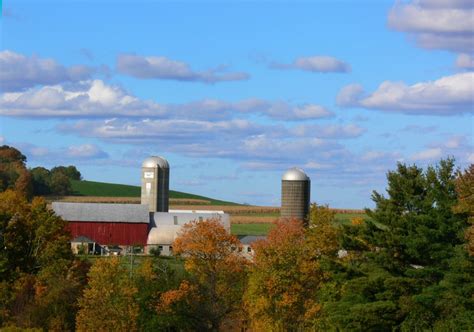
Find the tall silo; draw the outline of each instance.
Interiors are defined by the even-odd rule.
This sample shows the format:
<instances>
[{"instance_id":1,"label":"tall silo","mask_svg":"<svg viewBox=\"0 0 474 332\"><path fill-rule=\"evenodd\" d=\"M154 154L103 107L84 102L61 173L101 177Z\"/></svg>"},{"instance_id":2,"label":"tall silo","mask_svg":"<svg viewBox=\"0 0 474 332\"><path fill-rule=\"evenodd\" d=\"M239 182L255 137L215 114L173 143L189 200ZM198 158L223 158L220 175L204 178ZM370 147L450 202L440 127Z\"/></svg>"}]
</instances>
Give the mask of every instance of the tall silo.
<instances>
[{"instance_id":1,"label":"tall silo","mask_svg":"<svg viewBox=\"0 0 474 332\"><path fill-rule=\"evenodd\" d=\"M307 221L310 207L310 186L311 184L310 179L302 169L294 167L285 172L282 177L281 200L281 218L294 218L300 220Z\"/></svg>"},{"instance_id":2,"label":"tall silo","mask_svg":"<svg viewBox=\"0 0 474 332\"><path fill-rule=\"evenodd\" d=\"M141 204L145 204L149 206L149 212L168 212L169 206L169 171L170 173L169 165L166 159L157 156L153 156L144 160L142 164L141 185Z\"/></svg>"}]
</instances>

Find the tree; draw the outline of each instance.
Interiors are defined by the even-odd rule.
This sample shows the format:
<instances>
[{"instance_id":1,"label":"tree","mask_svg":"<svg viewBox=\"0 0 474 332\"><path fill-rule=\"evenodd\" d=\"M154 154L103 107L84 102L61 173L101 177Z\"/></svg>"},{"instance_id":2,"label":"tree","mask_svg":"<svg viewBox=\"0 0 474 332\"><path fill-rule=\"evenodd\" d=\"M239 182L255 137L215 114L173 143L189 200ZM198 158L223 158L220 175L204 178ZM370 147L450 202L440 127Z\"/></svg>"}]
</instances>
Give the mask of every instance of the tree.
<instances>
[{"instance_id":1,"label":"tree","mask_svg":"<svg viewBox=\"0 0 474 332\"><path fill-rule=\"evenodd\" d=\"M468 242L468 250L470 255L473 256L474 254L474 164L471 164L468 169L463 172L459 172L456 181L456 191L458 195L458 203L455 207L455 213L466 214L470 217L469 218L470 227L466 231L465 235Z\"/></svg>"},{"instance_id":2,"label":"tree","mask_svg":"<svg viewBox=\"0 0 474 332\"><path fill-rule=\"evenodd\" d=\"M16 148L5 145L0 147L0 191L4 191L8 189L13 189L18 191L29 197L32 193L32 182L31 177L25 165L26 161L26 157L18 150Z\"/></svg>"},{"instance_id":3,"label":"tree","mask_svg":"<svg viewBox=\"0 0 474 332\"><path fill-rule=\"evenodd\" d=\"M0 193L0 260L0 324L12 324L23 327L40 327L46 330L57 330L66 331L74 329L74 320L77 309L76 300L85 283L84 271L88 269L87 264L74 260L69 243L70 235L66 230L66 223L49 209L43 199L35 198L30 204L24 195L11 190Z\"/></svg>"},{"instance_id":4,"label":"tree","mask_svg":"<svg viewBox=\"0 0 474 332\"><path fill-rule=\"evenodd\" d=\"M51 178L51 174L49 170L43 167L37 167L30 170L30 173L32 177L33 185L33 194L36 196L42 196L51 194L50 182Z\"/></svg>"},{"instance_id":5,"label":"tree","mask_svg":"<svg viewBox=\"0 0 474 332\"><path fill-rule=\"evenodd\" d=\"M42 268L50 264L60 261L72 261L72 254L69 243L70 235L66 229L66 222L52 212L47 206L46 202L40 198L36 198L30 203L18 192L8 190L0 194L0 244L3 249L0 253L0 280L11 280L18 272L31 273L36 273Z\"/></svg>"},{"instance_id":6,"label":"tree","mask_svg":"<svg viewBox=\"0 0 474 332\"><path fill-rule=\"evenodd\" d=\"M276 226L268 235L267 239L254 244L255 255L254 262L249 275L249 284L246 294L246 302L253 327L257 330L268 330L272 331L304 329L314 325L321 308L319 301L319 290L329 276L323 269L324 260L334 258L338 249L338 231L333 227L334 213L326 207L321 207L314 204L311 209L309 227L305 228L301 222L294 220L283 220L276 222Z\"/></svg>"},{"instance_id":7,"label":"tree","mask_svg":"<svg viewBox=\"0 0 474 332\"><path fill-rule=\"evenodd\" d=\"M472 275L467 274L471 264L465 257L459 255L459 248L463 246L463 233L468 225L466 215L456 214L452 211L457 202L457 195L455 189L454 160L441 160L435 167L431 166L424 170L414 165L410 166L398 164L397 170L388 173L388 198L374 191L373 199L376 204L375 210L367 210L370 219L361 225L354 225L345 227L343 244L350 254L333 270L337 283L331 295L322 306L327 326L342 330L369 331L390 330L394 329L407 331L433 329L444 321L451 321L451 325L457 320L459 326L467 326L465 321L456 317L469 317L464 314L472 309ZM450 313L447 299L451 297L466 300L460 304L464 309L456 309ZM452 288L446 286L456 279L460 281L459 287L454 293ZM458 276L452 275L454 266L458 266Z\"/></svg>"},{"instance_id":8,"label":"tree","mask_svg":"<svg viewBox=\"0 0 474 332\"><path fill-rule=\"evenodd\" d=\"M67 177L71 180L78 180L78 181L82 179L82 176L75 166L69 165L71 166L61 166L53 167L51 170L51 174L61 173Z\"/></svg>"},{"instance_id":9,"label":"tree","mask_svg":"<svg viewBox=\"0 0 474 332\"><path fill-rule=\"evenodd\" d=\"M89 283L84 291L83 296L79 301L79 310L76 320L76 327L77 331L137 331L137 319L139 312L139 308L135 298L137 291L129 277L128 271L121 264L118 258L114 257L106 259L99 259L92 266L88 275Z\"/></svg>"},{"instance_id":10,"label":"tree","mask_svg":"<svg viewBox=\"0 0 474 332\"><path fill-rule=\"evenodd\" d=\"M53 194L62 196L70 194L72 191L70 180L64 173L60 172L53 172L51 173L50 184L50 189Z\"/></svg>"},{"instance_id":11,"label":"tree","mask_svg":"<svg viewBox=\"0 0 474 332\"><path fill-rule=\"evenodd\" d=\"M158 314L174 315L178 321L186 320L190 324L189 328L197 330L218 330L224 320L234 315L238 315L241 308L241 302L245 281L245 273L247 262L238 252L240 244L237 238L226 231L217 219L211 219L202 221L194 221L185 225L173 245L175 254L180 255L185 259L185 268L189 275L187 279L181 283L178 289L166 292L161 295L161 302L158 306Z\"/></svg>"}]
</instances>

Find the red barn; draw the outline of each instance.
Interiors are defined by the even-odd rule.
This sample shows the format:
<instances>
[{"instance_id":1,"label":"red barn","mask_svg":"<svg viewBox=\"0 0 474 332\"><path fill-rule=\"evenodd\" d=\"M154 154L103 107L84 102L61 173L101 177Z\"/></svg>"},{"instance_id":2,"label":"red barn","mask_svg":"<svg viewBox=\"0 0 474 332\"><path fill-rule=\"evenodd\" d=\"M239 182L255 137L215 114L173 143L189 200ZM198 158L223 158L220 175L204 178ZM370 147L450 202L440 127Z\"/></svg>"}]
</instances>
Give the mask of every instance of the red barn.
<instances>
[{"instance_id":1,"label":"red barn","mask_svg":"<svg viewBox=\"0 0 474 332\"><path fill-rule=\"evenodd\" d=\"M148 205L130 204L75 203L59 202L53 202L52 207L56 214L69 222L68 227L72 235L72 239L79 238L87 238L100 245L117 245L121 246L140 245L146 246L150 219Z\"/></svg>"}]
</instances>

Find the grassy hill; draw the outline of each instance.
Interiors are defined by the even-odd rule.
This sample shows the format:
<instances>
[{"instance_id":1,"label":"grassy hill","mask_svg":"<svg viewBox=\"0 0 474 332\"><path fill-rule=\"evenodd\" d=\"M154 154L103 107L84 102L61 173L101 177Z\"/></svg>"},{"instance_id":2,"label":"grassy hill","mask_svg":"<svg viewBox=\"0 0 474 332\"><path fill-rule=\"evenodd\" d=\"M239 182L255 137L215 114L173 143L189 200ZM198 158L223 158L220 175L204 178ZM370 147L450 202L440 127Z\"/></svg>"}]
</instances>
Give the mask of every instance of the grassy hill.
<instances>
[{"instance_id":1,"label":"grassy hill","mask_svg":"<svg viewBox=\"0 0 474 332\"><path fill-rule=\"evenodd\" d=\"M83 196L110 197L140 197L141 193L141 188L137 186L117 184L89 181L81 181L71 180L74 195ZM170 199L193 199L209 201L209 205L239 205L237 203L219 200L203 196L170 190Z\"/></svg>"}]
</instances>

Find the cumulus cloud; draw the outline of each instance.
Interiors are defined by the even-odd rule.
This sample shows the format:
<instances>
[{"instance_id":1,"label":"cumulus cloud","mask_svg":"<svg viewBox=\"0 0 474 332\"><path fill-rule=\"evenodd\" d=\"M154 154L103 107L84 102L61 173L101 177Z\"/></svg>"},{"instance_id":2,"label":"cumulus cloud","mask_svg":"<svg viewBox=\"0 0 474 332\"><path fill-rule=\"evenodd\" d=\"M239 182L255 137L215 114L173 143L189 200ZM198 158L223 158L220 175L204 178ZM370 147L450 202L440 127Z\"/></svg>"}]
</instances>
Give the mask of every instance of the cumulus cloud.
<instances>
[{"instance_id":1,"label":"cumulus cloud","mask_svg":"<svg viewBox=\"0 0 474 332\"><path fill-rule=\"evenodd\" d=\"M181 120L152 120L148 119L140 120L110 119L108 120L83 120L73 124L67 123L59 125L57 129L62 133L79 135L83 137L100 139L114 143L124 143L142 145L150 143L159 146L164 151L193 156L251 160L300 160L307 163L309 157L319 152L321 158L331 159L344 148L337 141L320 137L321 135L310 132L305 136L301 135L295 135L292 128L279 125L268 125L256 124L246 120L235 119L223 121ZM332 134L334 138L341 134Z\"/></svg>"},{"instance_id":2,"label":"cumulus cloud","mask_svg":"<svg viewBox=\"0 0 474 332\"><path fill-rule=\"evenodd\" d=\"M267 101L259 99L249 99L233 102L211 99L207 99L181 104L162 104L149 100L141 100L120 87L106 84L101 80L92 80L73 84L46 86L39 88L33 88L23 92L9 92L0 96L0 115L20 117L74 117L78 118L97 117L131 117L206 119L210 118L218 120L230 118L234 115L250 113L257 114L278 120L295 121L324 118L334 116L331 112L324 107L316 104L309 104L293 105L283 101Z\"/></svg>"},{"instance_id":3,"label":"cumulus cloud","mask_svg":"<svg viewBox=\"0 0 474 332\"><path fill-rule=\"evenodd\" d=\"M462 53L463 54L459 54L456 60L456 67L462 69L470 70L474 70L474 60L473 56L468 54Z\"/></svg>"},{"instance_id":4,"label":"cumulus cloud","mask_svg":"<svg viewBox=\"0 0 474 332\"><path fill-rule=\"evenodd\" d=\"M332 72L337 73L343 73L351 71L351 67L349 64L334 57L328 56L313 56L309 57L302 57L295 59L292 63L288 64L278 63L274 62L270 63L270 68L277 69L297 69L305 71L313 72L328 73Z\"/></svg>"},{"instance_id":5,"label":"cumulus cloud","mask_svg":"<svg viewBox=\"0 0 474 332\"><path fill-rule=\"evenodd\" d=\"M390 11L388 15L388 26L396 30L408 33L410 37L414 39L418 46L429 49L439 49L448 50L456 52L463 52L472 53L474 50L474 44L473 40L474 36L474 2L467 0L456 0L452 1L444 0L418 0L409 2L397 2Z\"/></svg>"},{"instance_id":6,"label":"cumulus cloud","mask_svg":"<svg viewBox=\"0 0 474 332\"><path fill-rule=\"evenodd\" d=\"M64 82L75 82L90 78L94 71L93 68L81 65L66 67L58 63L52 59L48 59L40 58L34 55L29 57L9 50L0 51L0 89L4 91L21 91L37 85L52 85Z\"/></svg>"},{"instance_id":7,"label":"cumulus cloud","mask_svg":"<svg viewBox=\"0 0 474 332\"><path fill-rule=\"evenodd\" d=\"M82 144L84 145L70 146L65 150L65 155L72 158L84 159L88 159L107 158L108 154L95 145L91 144Z\"/></svg>"},{"instance_id":8,"label":"cumulus cloud","mask_svg":"<svg viewBox=\"0 0 474 332\"><path fill-rule=\"evenodd\" d=\"M109 158L108 154L95 144L72 145L64 147L55 148L36 145L31 143L16 142L11 144L18 148L27 156L29 161L38 161L47 162L48 164L63 163L66 161L79 161L102 160Z\"/></svg>"},{"instance_id":9,"label":"cumulus cloud","mask_svg":"<svg viewBox=\"0 0 474 332\"><path fill-rule=\"evenodd\" d=\"M0 145L3 145L4 144L6 140L5 140L4 136L1 136L0 134Z\"/></svg>"},{"instance_id":10,"label":"cumulus cloud","mask_svg":"<svg viewBox=\"0 0 474 332\"><path fill-rule=\"evenodd\" d=\"M385 81L379 86L377 90L370 94L365 94L363 88L359 85L350 85L343 88L337 97L337 101L338 105L348 107L359 107L397 113L434 115L456 115L473 112L474 99L473 95L474 87L474 73L468 72L444 77L437 80L417 83L409 86L402 82Z\"/></svg>"},{"instance_id":11,"label":"cumulus cloud","mask_svg":"<svg viewBox=\"0 0 474 332\"><path fill-rule=\"evenodd\" d=\"M162 56L143 56L122 54L117 57L116 67L119 73L142 79L159 79L183 81L213 83L228 81L239 81L249 79L249 74L242 72L226 72L226 66L222 66L204 71L194 71L188 64Z\"/></svg>"}]
</instances>

